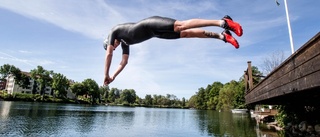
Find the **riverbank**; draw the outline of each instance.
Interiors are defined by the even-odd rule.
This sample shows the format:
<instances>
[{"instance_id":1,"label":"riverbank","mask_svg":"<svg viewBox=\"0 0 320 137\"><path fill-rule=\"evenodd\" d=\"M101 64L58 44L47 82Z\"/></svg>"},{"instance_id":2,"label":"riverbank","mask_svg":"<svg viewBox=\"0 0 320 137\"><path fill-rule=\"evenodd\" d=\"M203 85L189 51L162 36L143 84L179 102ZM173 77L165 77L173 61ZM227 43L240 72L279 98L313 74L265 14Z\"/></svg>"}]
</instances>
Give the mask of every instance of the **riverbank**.
<instances>
[{"instance_id":1,"label":"riverbank","mask_svg":"<svg viewBox=\"0 0 320 137\"><path fill-rule=\"evenodd\" d=\"M296 136L298 137L302 136L307 137L320 137L320 124L311 124L306 121L303 121L298 124L288 123L284 129L286 134L289 136L296 137Z\"/></svg>"},{"instance_id":2,"label":"riverbank","mask_svg":"<svg viewBox=\"0 0 320 137\"><path fill-rule=\"evenodd\" d=\"M312 122L303 121L299 122L291 122L287 123L284 127L280 126L278 122L272 120L272 122L265 121L265 119L260 119L260 120L255 117L255 119L260 128L268 129L273 131L277 131L283 134L283 136L296 137L320 137L320 124L319 124Z\"/></svg>"},{"instance_id":3,"label":"riverbank","mask_svg":"<svg viewBox=\"0 0 320 137\"><path fill-rule=\"evenodd\" d=\"M108 103L104 105L109 106L120 106L135 107L139 107L154 108L169 108L184 109L190 109L190 107L173 106L161 105L153 105L137 104L125 104L127 103L122 104Z\"/></svg>"},{"instance_id":4,"label":"riverbank","mask_svg":"<svg viewBox=\"0 0 320 137\"><path fill-rule=\"evenodd\" d=\"M47 95L31 94L12 94L14 95L8 94L3 93L1 94L0 95L0 99L6 101L17 101L34 102L40 102L57 103L76 103L76 101L74 100L62 98L56 98L52 96Z\"/></svg>"},{"instance_id":5,"label":"riverbank","mask_svg":"<svg viewBox=\"0 0 320 137\"><path fill-rule=\"evenodd\" d=\"M93 104L98 105L115 106L119 106L138 107L159 108L170 108L185 109L189 109L189 107L174 106L164 105L154 105L136 104L137 103L131 104L125 103L121 104L113 103L109 103L97 102L93 103L87 98L72 99L60 98L56 98L52 96L48 95L30 94L17 93L10 95L12 94L8 94L2 91L0 91L0 102L1 100L6 101L16 101L35 102L41 102L56 103L75 104Z\"/></svg>"},{"instance_id":6,"label":"riverbank","mask_svg":"<svg viewBox=\"0 0 320 137\"><path fill-rule=\"evenodd\" d=\"M320 125L318 119L314 118L318 116L317 113L311 115L306 113L303 114L305 115L300 115L300 119L306 119L306 117L310 117L309 122L304 120L297 120L297 116L295 120L288 121L286 118L290 117L290 116L282 114L284 118L279 120L286 120L286 123L282 123L278 121L276 121L280 119L275 118L281 116L281 114L279 114L277 109L271 109L265 108L262 110L259 109L254 111L252 109L250 112L251 118L254 118L257 123L258 126L259 124L259 128L261 128L280 132L283 136L298 137L320 137ZM314 115L315 117L312 117Z\"/></svg>"},{"instance_id":7,"label":"riverbank","mask_svg":"<svg viewBox=\"0 0 320 137\"><path fill-rule=\"evenodd\" d=\"M289 123L284 127L280 127L276 121L274 122L264 122L266 123L261 122L257 122L258 125L261 130L264 129L270 130L276 132L276 131L280 133L279 135L282 137L283 136L288 137L286 136L293 137L320 137L320 124L311 124L306 121L303 121L298 124Z\"/></svg>"}]
</instances>

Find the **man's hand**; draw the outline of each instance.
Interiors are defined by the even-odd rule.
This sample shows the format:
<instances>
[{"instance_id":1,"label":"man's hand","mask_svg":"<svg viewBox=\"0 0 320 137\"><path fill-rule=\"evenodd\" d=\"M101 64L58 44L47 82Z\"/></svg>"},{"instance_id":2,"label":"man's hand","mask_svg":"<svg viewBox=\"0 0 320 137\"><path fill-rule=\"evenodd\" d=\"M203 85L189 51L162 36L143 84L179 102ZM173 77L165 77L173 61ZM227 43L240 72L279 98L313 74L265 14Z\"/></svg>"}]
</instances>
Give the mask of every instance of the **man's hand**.
<instances>
[{"instance_id":1,"label":"man's hand","mask_svg":"<svg viewBox=\"0 0 320 137\"><path fill-rule=\"evenodd\" d=\"M108 76L105 76L104 81L104 85L108 85L114 80Z\"/></svg>"}]
</instances>

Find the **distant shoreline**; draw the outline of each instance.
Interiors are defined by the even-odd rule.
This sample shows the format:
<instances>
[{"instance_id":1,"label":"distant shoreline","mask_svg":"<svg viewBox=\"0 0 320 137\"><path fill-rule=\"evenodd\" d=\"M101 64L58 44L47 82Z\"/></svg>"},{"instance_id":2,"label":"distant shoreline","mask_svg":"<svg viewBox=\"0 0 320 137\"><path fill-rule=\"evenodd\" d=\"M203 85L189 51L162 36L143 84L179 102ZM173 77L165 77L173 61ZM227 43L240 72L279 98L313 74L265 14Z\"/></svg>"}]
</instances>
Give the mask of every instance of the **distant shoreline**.
<instances>
[{"instance_id":1,"label":"distant shoreline","mask_svg":"<svg viewBox=\"0 0 320 137\"><path fill-rule=\"evenodd\" d=\"M13 94L15 95L1 93L0 96L0 101L13 101L32 102L37 102L56 103L75 104L86 104L99 105L114 106L118 106L137 107L158 108L166 108L185 109L189 109L189 107L170 106L158 105L153 105L135 104L124 104L106 103L92 103L88 101L84 100L80 100L59 98L55 98L51 96L47 95L31 94Z\"/></svg>"}]
</instances>

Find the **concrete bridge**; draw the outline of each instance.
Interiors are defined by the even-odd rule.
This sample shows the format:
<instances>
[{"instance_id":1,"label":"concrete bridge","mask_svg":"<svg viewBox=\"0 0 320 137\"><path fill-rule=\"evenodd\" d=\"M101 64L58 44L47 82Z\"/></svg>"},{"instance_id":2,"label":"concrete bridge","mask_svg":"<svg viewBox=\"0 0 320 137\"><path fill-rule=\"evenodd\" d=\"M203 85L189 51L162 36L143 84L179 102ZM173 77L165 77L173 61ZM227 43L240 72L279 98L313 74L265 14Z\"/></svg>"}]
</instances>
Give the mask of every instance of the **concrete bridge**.
<instances>
[{"instance_id":1,"label":"concrete bridge","mask_svg":"<svg viewBox=\"0 0 320 137\"><path fill-rule=\"evenodd\" d=\"M248 68L245 74L246 85L247 89L245 97L246 104L267 104L272 105L293 104L297 103L307 105L320 106L320 32L319 32L299 49L268 75L260 82L253 87L251 66L251 62L248 62Z\"/></svg>"}]
</instances>

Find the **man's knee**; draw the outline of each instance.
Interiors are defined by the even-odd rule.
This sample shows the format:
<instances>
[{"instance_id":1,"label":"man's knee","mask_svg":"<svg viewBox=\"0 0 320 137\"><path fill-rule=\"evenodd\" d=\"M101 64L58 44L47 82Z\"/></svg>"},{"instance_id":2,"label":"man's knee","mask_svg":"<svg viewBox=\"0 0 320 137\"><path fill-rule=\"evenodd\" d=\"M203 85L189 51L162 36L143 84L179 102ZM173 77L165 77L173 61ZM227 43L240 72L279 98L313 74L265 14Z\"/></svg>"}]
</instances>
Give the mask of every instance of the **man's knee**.
<instances>
[{"instance_id":1,"label":"man's knee","mask_svg":"<svg viewBox=\"0 0 320 137\"><path fill-rule=\"evenodd\" d=\"M184 24L186 23L183 21L175 21L174 26L174 30L175 32L179 32L185 30L186 29Z\"/></svg>"},{"instance_id":2,"label":"man's knee","mask_svg":"<svg viewBox=\"0 0 320 137\"><path fill-rule=\"evenodd\" d=\"M181 39L182 38L186 38L190 37L189 32L187 31L181 31L180 34Z\"/></svg>"}]
</instances>

